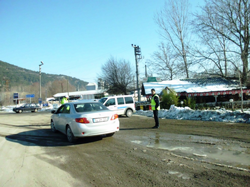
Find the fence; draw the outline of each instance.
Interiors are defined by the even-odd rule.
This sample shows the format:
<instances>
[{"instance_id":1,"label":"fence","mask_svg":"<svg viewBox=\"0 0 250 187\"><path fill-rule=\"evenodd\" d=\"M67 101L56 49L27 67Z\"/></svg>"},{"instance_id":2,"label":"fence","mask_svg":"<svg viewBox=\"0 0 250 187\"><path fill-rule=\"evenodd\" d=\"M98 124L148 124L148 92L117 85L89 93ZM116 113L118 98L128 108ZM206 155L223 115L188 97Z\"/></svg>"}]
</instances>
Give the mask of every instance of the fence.
<instances>
[{"instance_id":1,"label":"fence","mask_svg":"<svg viewBox=\"0 0 250 187\"><path fill-rule=\"evenodd\" d=\"M214 108L223 108L232 109L241 108L241 106L242 102L240 101L227 102L229 101L225 102L218 102L202 103L196 104L196 109ZM149 102L136 102L135 104L136 110L151 110L151 103ZM243 102L243 108L250 108L250 100L246 100L244 101ZM184 105L183 106L184 108Z\"/></svg>"}]
</instances>

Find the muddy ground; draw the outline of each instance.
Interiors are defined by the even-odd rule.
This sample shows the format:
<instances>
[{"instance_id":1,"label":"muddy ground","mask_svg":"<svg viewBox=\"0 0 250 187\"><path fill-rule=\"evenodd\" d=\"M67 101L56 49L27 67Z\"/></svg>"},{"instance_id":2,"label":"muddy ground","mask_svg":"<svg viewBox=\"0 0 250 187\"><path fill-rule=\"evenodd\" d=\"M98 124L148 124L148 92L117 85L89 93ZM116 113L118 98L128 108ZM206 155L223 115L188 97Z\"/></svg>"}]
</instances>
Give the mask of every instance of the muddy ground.
<instances>
[{"instance_id":1,"label":"muddy ground","mask_svg":"<svg viewBox=\"0 0 250 187\"><path fill-rule=\"evenodd\" d=\"M49 123L51 113L43 112L39 113L25 113L19 114L9 113L0 113L0 186L114 186L250 186L250 124L241 124L214 122L192 121L160 119L160 129L150 129L154 124L153 118L141 116L134 116L130 118L120 117L120 130L112 137L105 136L81 139L75 144L69 144L65 136L60 133L51 133Z\"/></svg>"}]
</instances>

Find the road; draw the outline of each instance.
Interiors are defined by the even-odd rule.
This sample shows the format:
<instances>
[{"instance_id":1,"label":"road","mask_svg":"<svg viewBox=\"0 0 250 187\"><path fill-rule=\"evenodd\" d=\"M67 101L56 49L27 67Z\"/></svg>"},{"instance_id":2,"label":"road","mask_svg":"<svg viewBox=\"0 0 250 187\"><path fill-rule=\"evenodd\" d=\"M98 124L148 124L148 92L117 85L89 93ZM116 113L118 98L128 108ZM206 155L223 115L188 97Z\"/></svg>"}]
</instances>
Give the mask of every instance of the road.
<instances>
[{"instance_id":1,"label":"road","mask_svg":"<svg viewBox=\"0 0 250 187\"><path fill-rule=\"evenodd\" d=\"M82 186L90 187L95 186L185 186L250 186L250 125L215 122L191 121L160 119L160 129L151 129L154 123L152 118L141 116L134 116L130 118L120 117L120 130L112 137L103 136L81 139L75 144L68 143L65 136L60 133L51 133L50 128L50 113L45 112L37 113L0 113L0 186L6 187L11 186Z\"/></svg>"}]
</instances>

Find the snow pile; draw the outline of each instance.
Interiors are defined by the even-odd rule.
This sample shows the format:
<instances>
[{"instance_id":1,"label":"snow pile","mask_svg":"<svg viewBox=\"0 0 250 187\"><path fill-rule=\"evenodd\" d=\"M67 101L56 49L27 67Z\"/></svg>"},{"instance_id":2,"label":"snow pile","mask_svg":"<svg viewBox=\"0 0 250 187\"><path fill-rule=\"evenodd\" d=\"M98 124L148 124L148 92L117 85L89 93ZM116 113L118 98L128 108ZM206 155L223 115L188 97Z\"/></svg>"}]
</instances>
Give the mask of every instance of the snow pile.
<instances>
[{"instance_id":1,"label":"snow pile","mask_svg":"<svg viewBox=\"0 0 250 187\"><path fill-rule=\"evenodd\" d=\"M191 108L187 107L177 107L173 105L172 105L169 110L165 109L161 109L159 112L159 118L166 119L190 120L213 121L223 122L242 123L250 123L250 111L246 111L242 112L240 110L232 111L223 109L215 110L192 110ZM134 114L147 116L149 117L153 117L153 112L149 110L150 111L146 111L140 110Z\"/></svg>"}]
</instances>

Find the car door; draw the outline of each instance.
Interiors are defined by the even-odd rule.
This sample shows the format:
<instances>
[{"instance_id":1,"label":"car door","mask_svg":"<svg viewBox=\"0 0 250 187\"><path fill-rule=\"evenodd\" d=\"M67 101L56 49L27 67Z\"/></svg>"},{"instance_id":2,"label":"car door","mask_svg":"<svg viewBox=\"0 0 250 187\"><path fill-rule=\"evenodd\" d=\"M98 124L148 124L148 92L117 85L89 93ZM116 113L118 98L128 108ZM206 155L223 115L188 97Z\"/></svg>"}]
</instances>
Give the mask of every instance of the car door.
<instances>
[{"instance_id":1,"label":"car door","mask_svg":"<svg viewBox=\"0 0 250 187\"><path fill-rule=\"evenodd\" d=\"M124 111L126 108L124 101L124 97L117 97L117 114L120 115L124 114Z\"/></svg>"},{"instance_id":2,"label":"car door","mask_svg":"<svg viewBox=\"0 0 250 187\"><path fill-rule=\"evenodd\" d=\"M29 111L34 111L35 109L35 104L30 104Z\"/></svg>"},{"instance_id":3,"label":"car door","mask_svg":"<svg viewBox=\"0 0 250 187\"><path fill-rule=\"evenodd\" d=\"M66 133L66 126L69 122L70 116L70 104L65 104L63 108L60 112L59 121L59 128L61 132Z\"/></svg>"},{"instance_id":4,"label":"car door","mask_svg":"<svg viewBox=\"0 0 250 187\"><path fill-rule=\"evenodd\" d=\"M110 100L109 98L105 104L106 107L111 110L117 110L116 99L117 98L110 98Z\"/></svg>"},{"instance_id":5,"label":"car door","mask_svg":"<svg viewBox=\"0 0 250 187\"><path fill-rule=\"evenodd\" d=\"M63 113L65 106L66 105L62 105L61 107L60 105L60 109L59 107L57 111L53 116L54 124L56 129L60 131L63 131L61 130L62 124L61 126L62 121L61 120L61 116Z\"/></svg>"},{"instance_id":6,"label":"car door","mask_svg":"<svg viewBox=\"0 0 250 187\"><path fill-rule=\"evenodd\" d=\"M28 111L30 110L30 104L26 104L23 109L23 111L27 112Z\"/></svg>"}]
</instances>

